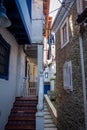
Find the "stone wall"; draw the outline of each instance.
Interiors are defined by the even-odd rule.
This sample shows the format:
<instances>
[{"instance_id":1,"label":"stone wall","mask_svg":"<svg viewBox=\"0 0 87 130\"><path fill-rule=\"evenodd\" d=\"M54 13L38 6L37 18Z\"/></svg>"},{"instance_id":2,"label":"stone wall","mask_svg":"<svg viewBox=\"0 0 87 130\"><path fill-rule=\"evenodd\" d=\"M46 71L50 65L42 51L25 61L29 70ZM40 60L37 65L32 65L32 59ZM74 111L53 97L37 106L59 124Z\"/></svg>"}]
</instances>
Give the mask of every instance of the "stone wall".
<instances>
[{"instance_id":1,"label":"stone wall","mask_svg":"<svg viewBox=\"0 0 87 130\"><path fill-rule=\"evenodd\" d=\"M82 79L81 74L81 63L80 56L79 39L79 26L77 25L75 25L77 16L76 3L74 3L70 10L68 14L69 22L69 42L65 47L61 48L60 32L60 28L57 30L56 35L56 67L57 71L56 80L56 85L57 107L57 111L58 117L57 122L58 130L77 130L84 129L84 114L83 97ZM73 91L68 93L68 92L65 91L63 85L63 66L65 62L65 61L69 61L71 60L72 62L72 75ZM72 22L73 32L71 31L70 22L70 17L72 18ZM85 50L86 48L86 52L87 50L87 46L86 46ZM87 42L87 39L86 40Z\"/></svg>"}]
</instances>

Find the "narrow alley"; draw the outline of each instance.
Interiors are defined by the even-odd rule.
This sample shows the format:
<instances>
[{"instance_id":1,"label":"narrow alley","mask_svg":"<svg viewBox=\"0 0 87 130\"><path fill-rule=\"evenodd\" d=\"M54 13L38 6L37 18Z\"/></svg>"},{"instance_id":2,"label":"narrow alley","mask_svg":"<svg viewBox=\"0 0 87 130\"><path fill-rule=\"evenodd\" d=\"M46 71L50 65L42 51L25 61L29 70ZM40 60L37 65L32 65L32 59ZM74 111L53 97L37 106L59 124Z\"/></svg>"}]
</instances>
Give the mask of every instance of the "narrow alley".
<instances>
[{"instance_id":1,"label":"narrow alley","mask_svg":"<svg viewBox=\"0 0 87 130\"><path fill-rule=\"evenodd\" d=\"M87 0L0 0L0 130L87 130Z\"/></svg>"}]
</instances>

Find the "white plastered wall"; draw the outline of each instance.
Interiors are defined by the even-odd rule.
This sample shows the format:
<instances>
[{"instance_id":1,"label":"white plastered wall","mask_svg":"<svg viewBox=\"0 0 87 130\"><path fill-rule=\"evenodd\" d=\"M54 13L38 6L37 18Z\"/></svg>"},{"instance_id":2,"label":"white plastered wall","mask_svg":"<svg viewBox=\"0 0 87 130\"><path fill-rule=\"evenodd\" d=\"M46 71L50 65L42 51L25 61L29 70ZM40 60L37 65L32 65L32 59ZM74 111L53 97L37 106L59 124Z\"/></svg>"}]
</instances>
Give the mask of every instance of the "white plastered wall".
<instances>
[{"instance_id":1,"label":"white plastered wall","mask_svg":"<svg viewBox=\"0 0 87 130\"><path fill-rule=\"evenodd\" d=\"M23 51L23 47L22 46L18 46L18 43L17 43L15 38L14 37L10 32L5 29L0 27L0 33L4 39L8 42L9 45L10 43L11 48L10 52L9 65L9 78L8 80L2 79L0 77L0 130L4 130L4 127L7 122L9 114L10 114L10 111L13 105L14 100L15 102L15 97L18 96L18 88L22 83L22 79L25 73L25 55ZM19 72L18 70L19 67ZM19 63L18 61L19 59Z\"/></svg>"},{"instance_id":2,"label":"white plastered wall","mask_svg":"<svg viewBox=\"0 0 87 130\"><path fill-rule=\"evenodd\" d=\"M43 16L43 1L41 0L34 0L32 6L32 43L41 43L43 40L43 34L42 36L43 32L43 21L44 23Z\"/></svg>"}]
</instances>

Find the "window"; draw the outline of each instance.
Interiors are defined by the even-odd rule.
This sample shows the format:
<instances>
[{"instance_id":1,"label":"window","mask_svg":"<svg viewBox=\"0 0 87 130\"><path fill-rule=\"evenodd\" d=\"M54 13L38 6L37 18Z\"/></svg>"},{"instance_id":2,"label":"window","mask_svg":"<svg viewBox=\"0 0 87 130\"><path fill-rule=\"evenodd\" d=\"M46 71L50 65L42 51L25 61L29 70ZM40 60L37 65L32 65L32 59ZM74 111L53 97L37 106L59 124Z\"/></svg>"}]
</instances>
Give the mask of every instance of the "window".
<instances>
[{"instance_id":1,"label":"window","mask_svg":"<svg viewBox=\"0 0 87 130\"><path fill-rule=\"evenodd\" d=\"M4 78L4 79L8 80L8 76L9 70L8 72L9 68L9 57L10 49L10 45L3 39L1 35L0 36L0 78Z\"/></svg>"},{"instance_id":2,"label":"window","mask_svg":"<svg viewBox=\"0 0 87 130\"><path fill-rule=\"evenodd\" d=\"M63 81L64 89L67 90L73 91L72 82L72 62L70 60L69 62L65 62L64 66L63 67Z\"/></svg>"},{"instance_id":3,"label":"window","mask_svg":"<svg viewBox=\"0 0 87 130\"><path fill-rule=\"evenodd\" d=\"M45 78L48 78L48 72L45 72Z\"/></svg>"},{"instance_id":4,"label":"window","mask_svg":"<svg viewBox=\"0 0 87 130\"><path fill-rule=\"evenodd\" d=\"M69 34L68 23L68 19L67 17L61 27L61 47L63 48L69 41Z\"/></svg>"}]
</instances>

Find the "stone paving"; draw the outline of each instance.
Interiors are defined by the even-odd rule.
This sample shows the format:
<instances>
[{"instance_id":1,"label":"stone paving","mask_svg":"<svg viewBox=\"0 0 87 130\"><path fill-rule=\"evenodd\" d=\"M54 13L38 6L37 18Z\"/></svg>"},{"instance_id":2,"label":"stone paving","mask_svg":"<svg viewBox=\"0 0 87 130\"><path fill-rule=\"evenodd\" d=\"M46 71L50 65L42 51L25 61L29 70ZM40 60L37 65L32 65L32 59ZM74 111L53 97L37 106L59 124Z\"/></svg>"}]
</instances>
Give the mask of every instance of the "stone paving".
<instances>
[{"instance_id":1,"label":"stone paving","mask_svg":"<svg viewBox=\"0 0 87 130\"><path fill-rule=\"evenodd\" d=\"M55 125L51 116L47 107L47 105L48 104L44 103L44 130L57 130L56 125Z\"/></svg>"}]
</instances>

